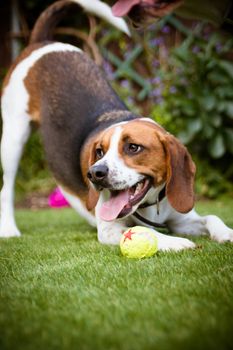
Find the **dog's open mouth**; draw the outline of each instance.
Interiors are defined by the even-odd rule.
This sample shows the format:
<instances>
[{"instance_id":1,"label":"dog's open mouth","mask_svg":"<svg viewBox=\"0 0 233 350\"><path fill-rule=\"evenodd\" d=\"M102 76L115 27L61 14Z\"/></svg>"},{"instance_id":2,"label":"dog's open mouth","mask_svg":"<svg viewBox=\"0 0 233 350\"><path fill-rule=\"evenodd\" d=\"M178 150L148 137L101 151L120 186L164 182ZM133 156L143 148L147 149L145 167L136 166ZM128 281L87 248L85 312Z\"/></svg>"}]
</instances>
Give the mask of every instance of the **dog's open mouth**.
<instances>
[{"instance_id":1,"label":"dog's open mouth","mask_svg":"<svg viewBox=\"0 0 233 350\"><path fill-rule=\"evenodd\" d=\"M117 218L121 218L127 215L131 212L133 206L139 203L145 196L151 186L151 178L144 178L143 180L137 183L133 186L124 190L114 191L116 190L110 191L110 199L105 202L102 205L99 212L100 218L106 221L112 221Z\"/></svg>"}]
</instances>

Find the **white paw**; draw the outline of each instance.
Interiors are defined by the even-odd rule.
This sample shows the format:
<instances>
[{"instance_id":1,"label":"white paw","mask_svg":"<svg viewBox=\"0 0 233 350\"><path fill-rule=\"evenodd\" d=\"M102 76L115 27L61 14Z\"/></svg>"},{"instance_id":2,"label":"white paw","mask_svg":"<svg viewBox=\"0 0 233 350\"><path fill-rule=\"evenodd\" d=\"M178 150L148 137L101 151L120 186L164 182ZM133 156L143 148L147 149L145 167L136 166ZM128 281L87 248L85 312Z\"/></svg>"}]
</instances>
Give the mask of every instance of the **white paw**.
<instances>
[{"instance_id":1,"label":"white paw","mask_svg":"<svg viewBox=\"0 0 233 350\"><path fill-rule=\"evenodd\" d=\"M18 230L16 226L12 226L6 227L8 226L2 226L1 224L0 229L0 238L4 238L17 237L21 236L21 234L19 230Z\"/></svg>"},{"instance_id":2,"label":"white paw","mask_svg":"<svg viewBox=\"0 0 233 350\"><path fill-rule=\"evenodd\" d=\"M101 244L112 245L118 245L120 244L120 240L122 236L120 233L120 235L116 234L99 234L98 232L98 240Z\"/></svg>"},{"instance_id":3,"label":"white paw","mask_svg":"<svg viewBox=\"0 0 233 350\"><path fill-rule=\"evenodd\" d=\"M215 240L220 243L229 242L233 242L233 230L229 229L223 231L216 234L212 234L211 237L214 241Z\"/></svg>"},{"instance_id":4,"label":"white paw","mask_svg":"<svg viewBox=\"0 0 233 350\"><path fill-rule=\"evenodd\" d=\"M97 232L98 237L98 241L102 244L113 245L119 245L122 235L122 233L128 228L119 222L108 222L101 220L97 217L97 228L98 234Z\"/></svg>"},{"instance_id":5,"label":"white paw","mask_svg":"<svg viewBox=\"0 0 233 350\"><path fill-rule=\"evenodd\" d=\"M185 249L194 249L196 246L193 242L185 238L164 236L166 237L159 238L158 241L158 249L162 251L179 251Z\"/></svg>"},{"instance_id":6,"label":"white paw","mask_svg":"<svg viewBox=\"0 0 233 350\"><path fill-rule=\"evenodd\" d=\"M233 242L233 230L226 226L221 219L216 216L212 215L210 215L206 217L206 226L209 232L211 238L216 241L220 243L229 242Z\"/></svg>"}]
</instances>

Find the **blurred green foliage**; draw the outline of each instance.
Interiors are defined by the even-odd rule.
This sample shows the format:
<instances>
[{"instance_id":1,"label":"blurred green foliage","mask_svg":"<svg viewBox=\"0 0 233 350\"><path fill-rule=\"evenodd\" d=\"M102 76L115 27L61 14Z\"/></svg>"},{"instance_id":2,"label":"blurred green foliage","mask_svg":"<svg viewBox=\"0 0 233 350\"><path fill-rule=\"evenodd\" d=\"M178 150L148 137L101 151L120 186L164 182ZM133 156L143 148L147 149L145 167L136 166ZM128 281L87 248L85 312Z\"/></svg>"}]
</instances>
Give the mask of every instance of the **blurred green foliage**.
<instances>
[{"instance_id":1,"label":"blurred green foliage","mask_svg":"<svg viewBox=\"0 0 233 350\"><path fill-rule=\"evenodd\" d=\"M176 121L176 128L178 132L177 136L197 154L203 155L203 149L207 156L214 158L220 158L227 154L233 155L233 64L221 57L225 53L231 48L233 49L233 40L229 40L225 43L221 43L220 39L214 33L207 41L200 37L196 38L193 36L189 38L179 47L173 50L170 60L169 72L164 74L164 85L163 93L165 108L172 113L173 121Z\"/></svg>"},{"instance_id":2,"label":"blurred green foliage","mask_svg":"<svg viewBox=\"0 0 233 350\"><path fill-rule=\"evenodd\" d=\"M188 148L195 157L198 167L197 192L208 197L215 197L225 192L232 192L233 166L232 160L233 148L233 64L225 58L227 53L233 49L233 39L224 39L215 33L204 36L203 26L198 32L192 32L180 46L170 51L167 70L161 67L159 75L161 79L160 87L161 91L161 105L154 108L152 114L155 118L162 113L166 116L165 121L166 127L178 137Z\"/></svg>"},{"instance_id":3,"label":"blurred green foliage","mask_svg":"<svg viewBox=\"0 0 233 350\"><path fill-rule=\"evenodd\" d=\"M20 199L24 197L26 192L39 192L43 194L49 193L55 186L55 182L48 169L43 148L41 142L41 138L39 132L34 129L25 148L22 159L19 167L17 179L17 198Z\"/></svg>"}]
</instances>

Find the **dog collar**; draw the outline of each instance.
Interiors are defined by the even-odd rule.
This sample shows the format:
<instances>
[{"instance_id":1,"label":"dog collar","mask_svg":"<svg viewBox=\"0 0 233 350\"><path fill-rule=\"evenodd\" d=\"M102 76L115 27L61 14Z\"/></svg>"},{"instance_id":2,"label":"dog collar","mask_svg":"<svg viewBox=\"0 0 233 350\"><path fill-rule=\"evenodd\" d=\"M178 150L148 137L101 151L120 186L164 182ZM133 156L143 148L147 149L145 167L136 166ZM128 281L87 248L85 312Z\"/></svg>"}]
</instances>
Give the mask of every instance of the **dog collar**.
<instances>
[{"instance_id":1,"label":"dog collar","mask_svg":"<svg viewBox=\"0 0 233 350\"><path fill-rule=\"evenodd\" d=\"M151 203L144 203L139 206L139 209L145 208L151 206L152 206L159 203L160 202L164 199L166 195L166 192L165 185L162 190L159 193L157 198L155 202Z\"/></svg>"},{"instance_id":2,"label":"dog collar","mask_svg":"<svg viewBox=\"0 0 233 350\"><path fill-rule=\"evenodd\" d=\"M151 203L145 203L139 206L139 209L146 208L150 206L157 205L157 213L159 216L159 203L165 198L166 194L165 185L164 187L159 193L157 198L155 202ZM167 228L167 226L166 224L162 224L157 222L153 222L149 220L141 215L140 215L137 211L133 213L133 217L134 216L139 220L148 225L157 228Z\"/></svg>"}]
</instances>

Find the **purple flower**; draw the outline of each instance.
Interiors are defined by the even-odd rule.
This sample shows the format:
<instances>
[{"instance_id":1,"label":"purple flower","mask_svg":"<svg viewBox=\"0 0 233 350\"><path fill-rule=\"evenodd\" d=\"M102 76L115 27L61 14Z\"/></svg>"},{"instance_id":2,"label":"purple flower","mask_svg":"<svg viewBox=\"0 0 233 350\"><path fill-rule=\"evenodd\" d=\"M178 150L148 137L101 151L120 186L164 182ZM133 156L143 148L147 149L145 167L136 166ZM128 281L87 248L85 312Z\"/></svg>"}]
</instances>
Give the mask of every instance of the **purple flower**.
<instances>
[{"instance_id":1,"label":"purple flower","mask_svg":"<svg viewBox=\"0 0 233 350\"><path fill-rule=\"evenodd\" d=\"M160 97L162 93L161 89L159 88L155 88L155 89L151 91L151 96L156 97Z\"/></svg>"},{"instance_id":2,"label":"purple flower","mask_svg":"<svg viewBox=\"0 0 233 350\"><path fill-rule=\"evenodd\" d=\"M161 105L159 104L163 104L164 100L162 97L158 97L154 99L155 103Z\"/></svg>"},{"instance_id":3,"label":"purple flower","mask_svg":"<svg viewBox=\"0 0 233 350\"><path fill-rule=\"evenodd\" d=\"M120 84L123 88L129 88L130 86L129 81L127 80L122 80Z\"/></svg>"},{"instance_id":4,"label":"purple flower","mask_svg":"<svg viewBox=\"0 0 233 350\"><path fill-rule=\"evenodd\" d=\"M220 53L222 49L222 45L219 41L218 44L217 42L215 46L216 52Z\"/></svg>"},{"instance_id":5,"label":"purple flower","mask_svg":"<svg viewBox=\"0 0 233 350\"><path fill-rule=\"evenodd\" d=\"M106 74L108 79L111 80L115 79L114 78L114 75L112 67L109 63L110 62L104 61L103 66L103 68Z\"/></svg>"},{"instance_id":6,"label":"purple flower","mask_svg":"<svg viewBox=\"0 0 233 350\"><path fill-rule=\"evenodd\" d=\"M196 45L192 48L192 52L195 53L199 53L200 51L200 47Z\"/></svg>"},{"instance_id":7,"label":"purple flower","mask_svg":"<svg viewBox=\"0 0 233 350\"><path fill-rule=\"evenodd\" d=\"M133 105L134 103L134 99L133 98L129 96L128 98L127 96L127 104L129 105Z\"/></svg>"},{"instance_id":8,"label":"purple flower","mask_svg":"<svg viewBox=\"0 0 233 350\"><path fill-rule=\"evenodd\" d=\"M170 33L170 27L167 25L166 25L162 28L161 32L162 30L162 34L163 33L167 34Z\"/></svg>"},{"instance_id":9,"label":"purple flower","mask_svg":"<svg viewBox=\"0 0 233 350\"><path fill-rule=\"evenodd\" d=\"M164 41L162 37L158 37L158 38L151 39L150 41L150 45L153 46L157 46L161 45Z\"/></svg>"},{"instance_id":10,"label":"purple flower","mask_svg":"<svg viewBox=\"0 0 233 350\"><path fill-rule=\"evenodd\" d=\"M158 60L157 61L156 59L152 61L152 66L155 68L159 67L160 64Z\"/></svg>"},{"instance_id":11,"label":"purple flower","mask_svg":"<svg viewBox=\"0 0 233 350\"><path fill-rule=\"evenodd\" d=\"M151 79L151 83L157 85L161 83L161 79L158 75L157 77Z\"/></svg>"},{"instance_id":12,"label":"purple flower","mask_svg":"<svg viewBox=\"0 0 233 350\"><path fill-rule=\"evenodd\" d=\"M171 86L169 90L171 92L169 93L175 94L177 92L177 88L175 86Z\"/></svg>"}]
</instances>

